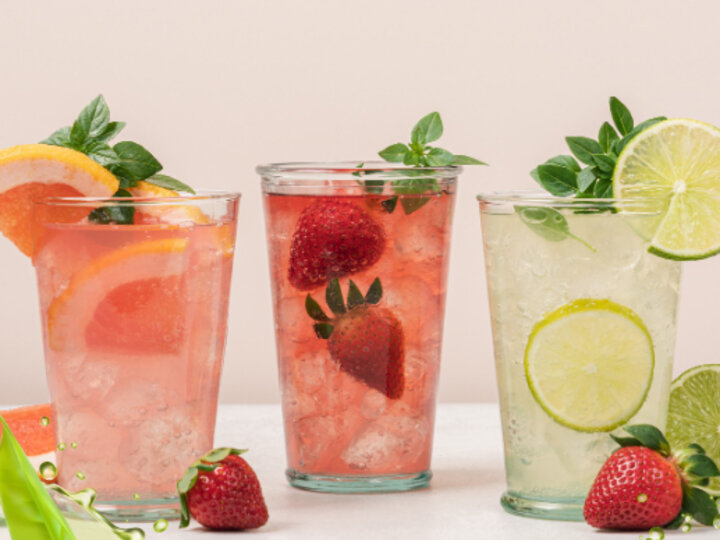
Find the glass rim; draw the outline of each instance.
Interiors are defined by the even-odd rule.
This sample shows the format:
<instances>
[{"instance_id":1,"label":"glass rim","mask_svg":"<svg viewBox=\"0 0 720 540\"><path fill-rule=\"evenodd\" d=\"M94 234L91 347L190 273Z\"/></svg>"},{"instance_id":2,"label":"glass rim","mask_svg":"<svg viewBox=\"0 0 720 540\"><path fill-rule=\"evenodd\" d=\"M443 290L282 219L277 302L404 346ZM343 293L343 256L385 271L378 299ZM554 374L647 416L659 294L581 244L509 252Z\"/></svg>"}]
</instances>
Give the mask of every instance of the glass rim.
<instances>
[{"instance_id":1,"label":"glass rim","mask_svg":"<svg viewBox=\"0 0 720 540\"><path fill-rule=\"evenodd\" d=\"M238 200L243 196L240 192L213 190L202 190L193 194L180 192L177 196L129 196L119 197L107 196L103 197L93 196L50 196L38 198L32 202L36 205L61 206L95 206L99 204L106 205L112 204L117 205L139 204L148 205L179 205L225 200Z\"/></svg>"},{"instance_id":2,"label":"glass rim","mask_svg":"<svg viewBox=\"0 0 720 540\"><path fill-rule=\"evenodd\" d=\"M659 209L664 207L664 202L656 198L642 197L616 198L578 198L574 196L556 196L540 190L509 190L507 191L499 191L477 194L476 199L482 204L493 206L499 206L509 204L520 204L547 207L562 208L593 208L615 206L625 209L632 208L640 208L647 210L649 205L654 206Z\"/></svg>"},{"instance_id":3,"label":"glass rim","mask_svg":"<svg viewBox=\"0 0 720 540\"><path fill-rule=\"evenodd\" d=\"M347 160L332 162L282 162L262 164L258 165L255 170L266 182L277 183L283 183L287 181L302 181L306 182L322 180L331 180L335 182L347 181L356 183L360 174L373 174L371 179L382 180L388 180L397 179L403 171L413 172L407 177L430 177L443 180L453 180L462 173L464 167L457 165L416 167L407 165L376 160L365 161L361 160Z\"/></svg>"}]
</instances>

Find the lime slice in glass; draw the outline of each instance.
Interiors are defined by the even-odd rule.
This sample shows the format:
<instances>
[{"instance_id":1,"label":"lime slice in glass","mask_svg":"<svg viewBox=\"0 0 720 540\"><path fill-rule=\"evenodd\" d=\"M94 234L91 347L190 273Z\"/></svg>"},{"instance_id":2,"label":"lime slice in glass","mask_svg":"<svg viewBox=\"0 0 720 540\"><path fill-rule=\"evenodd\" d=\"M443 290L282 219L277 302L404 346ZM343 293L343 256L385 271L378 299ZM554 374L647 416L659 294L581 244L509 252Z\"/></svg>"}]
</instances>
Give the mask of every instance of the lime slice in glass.
<instances>
[{"instance_id":1,"label":"lime slice in glass","mask_svg":"<svg viewBox=\"0 0 720 540\"><path fill-rule=\"evenodd\" d=\"M635 136L621 152L614 170L613 181L614 197L620 199L642 198L658 203L659 212L658 219L645 221L647 229L641 234L650 239L650 251L663 257L679 260L702 259L720 252L720 130L708 124L688 119L672 119L657 123Z\"/></svg>"},{"instance_id":2,"label":"lime slice in glass","mask_svg":"<svg viewBox=\"0 0 720 540\"><path fill-rule=\"evenodd\" d=\"M534 326L527 343L524 360L526 377L531 391L540 406L556 421L575 430L588 432L610 431L625 423L636 414L644 402L652 380L654 365L654 349L648 330L638 315L628 308L606 299L579 299L553 311Z\"/></svg>"},{"instance_id":3,"label":"lime slice in glass","mask_svg":"<svg viewBox=\"0 0 720 540\"><path fill-rule=\"evenodd\" d=\"M669 404L667 431L667 438L674 450L679 450L691 443L698 443L716 463L720 463L720 397L720 364L712 364L698 366L685 371L672 383ZM720 478L712 478L707 489L712 495L720 495Z\"/></svg>"}]
</instances>

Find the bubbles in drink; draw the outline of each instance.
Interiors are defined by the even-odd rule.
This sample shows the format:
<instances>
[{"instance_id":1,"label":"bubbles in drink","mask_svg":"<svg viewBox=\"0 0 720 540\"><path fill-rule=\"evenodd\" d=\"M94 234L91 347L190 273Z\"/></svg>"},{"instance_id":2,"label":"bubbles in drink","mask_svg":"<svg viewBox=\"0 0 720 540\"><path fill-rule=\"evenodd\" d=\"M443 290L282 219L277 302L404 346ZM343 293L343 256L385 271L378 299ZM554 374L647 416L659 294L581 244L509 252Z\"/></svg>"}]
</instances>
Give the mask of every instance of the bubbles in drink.
<instances>
[{"instance_id":1,"label":"bubbles in drink","mask_svg":"<svg viewBox=\"0 0 720 540\"><path fill-rule=\"evenodd\" d=\"M154 522L153 527L154 531L157 532L164 532L168 527L168 521L165 519L158 519L158 520Z\"/></svg>"},{"instance_id":2,"label":"bubbles in drink","mask_svg":"<svg viewBox=\"0 0 720 540\"><path fill-rule=\"evenodd\" d=\"M54 481L57 476L57 468L52 462L46 461L39 466L39 472L42 478L47 481Z\"/></svg>"},{"instance_id":3,"label":"bubbles in drink","mask_svg":"<svg viewBox=\"0 0 720 540\"><path fill-rule=\"evenodd\" d=\"M40 421L41 425L46 426L47 426L50 424L50 420L47 416L43 416Z\"/></svg>"}]
</instances>

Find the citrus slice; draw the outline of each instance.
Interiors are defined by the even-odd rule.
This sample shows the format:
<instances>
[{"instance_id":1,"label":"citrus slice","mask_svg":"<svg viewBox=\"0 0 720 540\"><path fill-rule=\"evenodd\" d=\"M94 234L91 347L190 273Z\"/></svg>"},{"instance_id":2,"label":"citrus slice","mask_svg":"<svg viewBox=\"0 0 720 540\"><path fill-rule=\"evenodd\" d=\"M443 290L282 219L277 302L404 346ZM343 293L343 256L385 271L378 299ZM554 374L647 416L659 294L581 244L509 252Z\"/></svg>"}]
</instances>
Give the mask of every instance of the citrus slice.
<instances>
[{"instance_id":1,"label":"citrus slice","mask_svg":"<svg viewBox=\"0 0 720 540\"><path fill-rule=\"evenodd\" d=\"M192 204L166 204L160 205L151 203L146 204L136 203L135 224L152 224L156 223L175 224L182 224L193 223L204 224L209 223L208 217L196 206ZM151 198L169 198L182 197L178 192L140 180L135 187L127 188L134 197Z\"/></svg>"},{"instance_id":2,"label":"citrus slice","mask_svg":"<svg viewBox=\"0 0 720 540\"><path fill-rule=\"evenodd\" d=\"M0 411L0 415L4 418L26 455L33 456L54 452L56 446L53 431L48 422L42 420L51 418L51 404L43 404Z\"/></svg>"},{"instance_id":3,"label":"citrus slice","mask_svg":"<svg viewBox=\"0 0 720 540\"><path fill-rule=\"evenodd\" d=\"M661 256L677 260L689 260L705 258L720 252L720 129L698 121L686 119L672 119L660 122L641 132L631 140L621 153L615 167L613 179L614 197L621 199L643 198L659 203L660 214L657 220L647 220L648 229L643 235L651 239L650 251Z\"/></svg>"},{"instance_id":4,"label":"citrus slice","mask_svg":"<svg viewBox=\"0 0 720 540\"><path fill-rule=\"evenodd\" d=\"M141 242L118 249L96 260L75 275L64 292L49 304L47 312L49 347L54 351L89 350L101 349L108 353L147 355L177 352L184 334L184 318L178 315L185 309L185 283L182 278L187 266L184 253L188 244L188 239L174 238Z\"/></svg>"},{"instance_id":5,"label":"citrus slice","mask_svg":"<svg viewBox=\"0 0 720 540\"><path fill-rule=\"evenodd\" d=\"M50 196L87 196L108 197L114 194L119 184L115 176L103 167L82 153L66 148L40 144L28 144L0 150L0 231L14 243L25 255L32 255L33 250L32 231L32 204L34 199ZM88 214L89 210L80 208L71 210L59 210L65 214L53 213L53 221L58 222L72 222L80 220Z\"/></svg>"},{"instance_id":6,"label":"citrus slice","mask_svg":"<svg viewBox=\"0 0 720 540\"><path fill-rule=\"evenodd\" d=\"M673 449L677 451L692 443L698 443L716 463L720 463L720 402L717 398L720 394L720 364L699 365L689 369L674 380L671 387L666 435ZM720 495L720 478L712 478L706 490L715 495Z\"/></svg>"},{"instance_id":7,"label":"citrus slice","mask_svg":"<svg viewBox=\"0 0 720 540\"><path fill-rule=\"evenodd\" d=\"M524 367L530 390L541 407L558 422L577 431L609 431L627 422L642 406L650 386L654 367L654 348L648 331L641 319L631 309L606 299L579 299L553 311L536 324L531 333L525 351Z\"/></svg>"}]
</instances>

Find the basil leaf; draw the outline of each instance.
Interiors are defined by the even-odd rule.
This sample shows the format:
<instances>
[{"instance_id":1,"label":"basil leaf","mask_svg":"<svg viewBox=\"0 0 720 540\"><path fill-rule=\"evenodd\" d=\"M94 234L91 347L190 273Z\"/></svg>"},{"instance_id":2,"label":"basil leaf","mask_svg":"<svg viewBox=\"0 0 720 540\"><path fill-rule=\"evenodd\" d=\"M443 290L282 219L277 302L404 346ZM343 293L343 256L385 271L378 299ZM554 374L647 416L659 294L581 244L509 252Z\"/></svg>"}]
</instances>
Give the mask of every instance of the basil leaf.
<instances>
[{"instance_id":1,"label":"basil leaf","mask_svg":"<svg viewBox=\"0 0 720 540\"><path fill-rule=\"evenodd\" d=\"M544 164L537 167L537 174L540 184L553 195L560 196L568 196L577 192L577 172L564 166L553 164Z\"/></svg>"},{"instance_id":2,"label":"basil leaf","mask_svg":"<svg viewBox=\"0 0 720 540\"><path fill-rule=\"evenodd\" d=\"M450 152L441 148L435 147L430 150L426 156L426 161L429 166L447 166L453 164L455 160L455 156Z\"/></svg>"},{"instance_id":3,"label":"basil leaf","mask_svg":"<svg viewBox=\"0 0 720 540\"><path fill-rule=\"evenodd\" d=\"M551 158L546 161L545 164L554 164L563 166L572 170L576 172L580 172L581 168L576 159L571 156L567 155L558 155Z\"/></svg>"},{"instance_id":4,"label":"basil leaf","mask_svg":"<svg viewBox=\"0 0 720 540\"><path fill-rule=\"evenodd\" d=\"M408 151L410 152L406 153L403 159L403 163L406 165L416 165L420 164L420 156L412 151Z\"/></svg>"},{"instance_id":5,"label":"basil leaf","mask_svg":"<svg viewBox=\"0 0 720 540\"><path fill-rule=\"evenodd\" d=\"M84 126L77 121L75 121L72 126L70 130L70 147L76 149L82 148L82 147L86 142L88 138L88 133Z\"/></svg>"},{"instance_id":6,"label":"basil leaf","mask_svg":"<svg viewBox=\"0 0 720 540\"><path fill-rule=\"evenodd\" d=\"M170 176L162 174L153 174L153 175L145 179L145 181L154 185L178 192L186 192L192 194L196 193L190 186Z\"/></svg>"},{"instance_id":7,"label":"basil leaf","mask_svg":"<svg viewBox=\"0 0 720 540\"><path fill-rule=\"evenodd\" d=\"M2 425L2 439L0 443L0 498L11 538L41 540L76 540L74 534L60 511L53 501L4 420L0 417Z\"/></svg>"},{"instance_id":8,"label":"basil leaf","mask_svg":"<svg viewBox=\"0 0 720 540\"><path fill-rule=\"evenodd\" d=\"M596 183L593 190L593 194L595 198L612 198L613 194L613 186L612 181L605 179L599 179Z\"/></svg>"},{"instance_id":9,"label":"basil leaf","mask_svg":"<svg viewBox=\"0 0 720 540\"><path fill-rule=\"evenodd\" d=\"M109 109L102 95L99 95L89 103L80 113L76 122L82 127L88 138L93 139L105 129L109 122L110 114Z\"/></svg>"},{"instance_id":10,"label":"basil leaf","mask_svg":"<svg viewBox=\"0 0 720 540\"><path fill-rule=\"evenodd\" d=\"M57 130L47 138L39 142L42 144L46 144L64 147L70 147L71 143L70 140L70 136L71 128L68 126L61 128Z\"/></svg>"},{"instance_id":11,"label":"basil leaf","mask_svg":"<svg viewBox=\"0 0 720 540\"><path fill-rule=\"evenodd\" d=\"M613 96L609 99L611 113L614 123L621 135L627 135L633 128L633 117L628 109L620 100Z\"/></svg>"},{"instance_id":12,"label":"basil leaf","mask_svg":"<svg viewBox=\"0 0 720 540\"><path fill-rule=\"evenodd\" d=\"M438 192L440 189L435 178L429 178L411 178L396 180L392 181L392 186L395 193L404 195L411 194L420 194L428 192Z\"/></svg>"},{"instance_id":13,"label":"basil leaf","mask_svg":"<svg viewBox=\"0 0 720 540\"><path fill-rule=\"evenodd\" d=\"M592 167L585 167L577 176L577 182L578 188L580 192L585 192L592 184L596 180L596 176L594 172Z\"/></svg>"},{"instance_id":14,"label":"basil leaf","mask_svg":"<svg viewBox=\"0 0 720 540\"><path fill-rule=\"evenodd\" d=\"M116 144L113 148L118 156L118 161L112 166L126 173L132 180L143 180L148 178L161 170L162 166L149 151L139 144L133 142L127 141Z\"/></svg>"},{"instance_id":15,"label":"basil leaf","mask_svg":"<svg viewBox=\"0 0 720 540\"><path fill-rule=\"evenodd\" d=\"M515 206L514 208L520 219L524 223L534 232L543 238L552 242L558 242L570 238L574 239L594 251L596 250L584 241L570 232L566 218L559 212L551 208L543 207Z\"/></svg>"},{"instance_id":16,"label":"basil leaf","mask_svg":"<svg viewBox=\"0 0 720 540\"><path fill-rule=\"evenodd\" d=\"M592 154L602 154L602 149L599 143L596 141L587 137L581 137L578 136L574 137L566 137L566 142L572 153L582 162L589 165L593 164Z\"/></svg>"},{"instance_id":17,"label":"basil leaf","mask_svg":"<svg viewBox=\"0 0 720 540\"><path fill-rule=\"evenodd\" d=\"M414 197L410 198L401 198L400 203L402 207L405 214L408 215L418 210L427 204L432 199L425 197Z\"/></svg>"},{"instance_id":18,"label":"basil leaf","mask_svg":"<svg viewBox=\"0 0 720 540\"><path fill-rule=\"evenodd\" d=\"M396 143L378 152L379 156L386 161L391 162L403 162L406 155L411 152L409 147L402 143Z\"/></svg>"},{"instance_id":19,"label":"basil leaf","mask_svg":"<svg viewBox=\"0 0 720 540\"><path fill-rule=\"evenodd\" d=\"M595 154L591 157L594 163L600 171L607 173L612 173L614 169L615 165L615 160L604 154Z\"/></svg>"},{"instance_id":20,"label":"basil leaf","mask_svg":"<svg viewBox=\"0 0 720 540\"><path fill-rule=\"evenodd\" d=\"M440 138L443 132L443 125L440 115L436 112L432 112L421 119L413 128L411 134L411 141L416 144L423 145L434 141Z\"/></svg>"},{"instance_id":21,"label":"basil leaf","mask_svg":"<svg viewBox=\"0 0 720 540\"><path fill-rule=\"evenodd\" d=\"M465 155L455 154L454 157L453 165L488 165L484 162L470 156Z\"/></svg>"},{"instance_id":22,"label":"basil leaf","mask_svg":"<svg viewBox=\"0 0 720 540\"><path fill-rule=\"evenodd\" d=\"M611 126L609 122L604 122L599 131L598 136L598 140L599 144L602 148L603 152L608 153L611 151L613 141L620 139L618 135L614 128Z\"/></svg>"},{"instance_id":23,"label":"basil leaf","mask_svg":"<svg viewBox=\"0 0 720 540\"><path fill-rule=\"evenodd\" d=\"M114 137L119 134L126 125L126 122L109 122L102 131L95 136L95 140L101 142L107 142Z\"/></svg>"},{"instance_id":24,"label":"basil leaf","mask_svg":"<svg viewBox=\"0 0 720 540\"><path fill-rule=\"evenodd\" d=\"M101 165L106 166L117 161L119 159L116 153L107 143L95 140L86 145L84 149L86 155Z\"/></svg>"}]
</instances>

